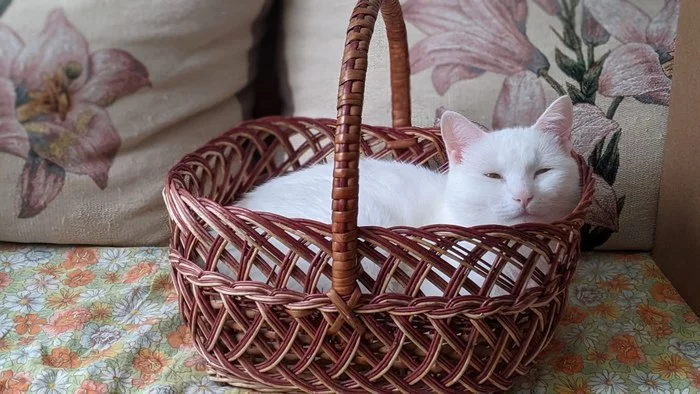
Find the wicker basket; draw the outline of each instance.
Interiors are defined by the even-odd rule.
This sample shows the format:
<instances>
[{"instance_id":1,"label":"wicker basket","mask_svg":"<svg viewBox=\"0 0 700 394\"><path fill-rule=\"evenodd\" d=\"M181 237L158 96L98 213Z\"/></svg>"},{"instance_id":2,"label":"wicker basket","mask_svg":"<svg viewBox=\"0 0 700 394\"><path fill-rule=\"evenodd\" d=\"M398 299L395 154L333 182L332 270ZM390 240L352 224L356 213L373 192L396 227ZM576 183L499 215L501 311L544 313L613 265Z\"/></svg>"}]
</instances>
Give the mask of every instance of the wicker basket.
<instances>
[{"instance_id":1,"label":"wicker basket","mask_svg":"<svg viewBox=\"0 0 700 394\"><path fill-rule=\"evenodd\" d=\"M419 164L438 164L443 172L448 168L439 130L410 127L409 74L405 28L398 0L360 0L350 21L340 77L337 120L273 117L243 123L182 160L169 174L164 195L171 219L172 236L170 259L182 317L192 332L195 347L207 360L214 379L257 391L453 393L502 391L510 387L514 378L524 373L550 340L563 311L567 287L579 258L580 228L594 189L589 167L577 155L583 187L582 199L576 210L560 223L469 228L441 225L418 228L357 228L358 156L387 157ZM237 197L269 178L329 159L335 159L332 225L257 212L231 206ZM390 47L393 114L393 128L361 125L361 117L369 42L380 6L387 28ZM443 297L424 297L420 286L428 282L445 292ZM382 267L376 278L363 273L359 258ZM399 282L405 290L400 294L384 292L390 279ZM254 270L270 279L265 283L249 280ZM327 293L317 290L320 279L333 282ZM520 273L515 279L502 273L506 268ZM510 295L489 297L495 287ZM296 264L300 259L310 263L306 272ZM473 279L475 274L484 279L480 286ZM236 278L220 273L222 266ZM293 283L304 292L291 290Z\"/></svg>"}]
</instances>

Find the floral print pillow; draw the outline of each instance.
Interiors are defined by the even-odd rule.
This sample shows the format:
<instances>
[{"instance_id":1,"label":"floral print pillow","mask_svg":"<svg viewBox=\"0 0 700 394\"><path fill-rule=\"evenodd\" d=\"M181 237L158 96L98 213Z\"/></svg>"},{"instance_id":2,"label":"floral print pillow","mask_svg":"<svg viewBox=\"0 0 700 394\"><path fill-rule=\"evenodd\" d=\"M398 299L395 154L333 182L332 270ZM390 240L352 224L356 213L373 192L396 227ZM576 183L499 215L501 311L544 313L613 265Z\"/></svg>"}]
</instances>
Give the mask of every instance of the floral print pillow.
<instances>
[{"instance_id":1,"label":"floral print pillow","mask_svg":"<svg viewBox=\"0 0 700 394\"><path fill-rule=\"evenodd\" d=\"M106 109L110 105L119 99L151 85L146 67L128 52L112 48L91 52L86 38L68 20L63 10L59 8L51 11L39 36L32 39L25 45L23 39L8 26L0 24L0 41L3 48L0 69L0 151L26 159L18 183L19 218L30 218L40 214L62 190L67 172L89 176L101 190L107 187L110 168L121 144L121 139Z\"/></svg>"},{"instance_id":2,"label":"floral print pillow","mask_svg":"<svg viewBox=\"0 0 700 394\"><path fill-rule=\"evenodd\" d=\"M167 170L183 155L245 118L240 94L250 81L249 55L256 44L252 26L264 11L265 0L254 1L243 11L223 0L206 0L204 5L178 0L163 8L156 2L131 1L99 4L86 0L39 2L0 0L0 178L0 241L100 244L162 244L167 238L167 215L160 195Z\"/></svg>"},{"instance_id":3,"label":"floral print pillow","mask_svg":"<svg viewBox=\"0 0 700 394\"><path fill-rule=\"evenodd\" d=\"M532 124L553 99L561 95L569 95L575 103L574 147L594 169L597 192L583 231L584 248L650 249L652 244L662 155L673 71L679 0L403 0L402 7L407 24L410 53L413 124L421 126L431 125L445 108L462 112L478 122L496 128ZM329 3L321 0L285 3L285 52L290 84L289 110L301 115L332 117L338 69L337 61L342 54L345 30L343 26L355 3L351 0ZM387 43L383 26L379 21L371 44L363 119L366 123L387 124L390 120ZM311 27L300 26L302 18L326 18L318 23L331 32L315 39ZM338 53L337 59L327 53ZM308 67L318 72L308 73Z\"/></svg>"}]
</instances>

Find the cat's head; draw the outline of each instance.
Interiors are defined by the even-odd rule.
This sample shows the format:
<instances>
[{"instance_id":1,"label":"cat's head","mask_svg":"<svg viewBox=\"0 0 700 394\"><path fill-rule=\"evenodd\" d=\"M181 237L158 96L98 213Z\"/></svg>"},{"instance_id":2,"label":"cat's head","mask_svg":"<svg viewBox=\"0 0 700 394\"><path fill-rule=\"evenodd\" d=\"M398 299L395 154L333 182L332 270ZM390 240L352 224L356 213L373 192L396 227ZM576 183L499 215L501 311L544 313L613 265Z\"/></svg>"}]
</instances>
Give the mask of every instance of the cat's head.
<instances>
[{"instance_id":1,"label":"cat's head","mask_svg":"<svg viewBox=\"0 0 700 394\"><path fill-rule=\"evenodd\" d=\"M563 218L573 211L580 198L579 174L577 164L571 155L572 149L571 136L573 112L572 101L564 95L551 104L532 127L510 128L488 132L459 114L449 111L443 113L440 125L450 164L450 168L445 196L445 215L455 224L466 226L484 224L497 224L510 225L527 222L549 223Z\"/></svg>"}]
</instances>

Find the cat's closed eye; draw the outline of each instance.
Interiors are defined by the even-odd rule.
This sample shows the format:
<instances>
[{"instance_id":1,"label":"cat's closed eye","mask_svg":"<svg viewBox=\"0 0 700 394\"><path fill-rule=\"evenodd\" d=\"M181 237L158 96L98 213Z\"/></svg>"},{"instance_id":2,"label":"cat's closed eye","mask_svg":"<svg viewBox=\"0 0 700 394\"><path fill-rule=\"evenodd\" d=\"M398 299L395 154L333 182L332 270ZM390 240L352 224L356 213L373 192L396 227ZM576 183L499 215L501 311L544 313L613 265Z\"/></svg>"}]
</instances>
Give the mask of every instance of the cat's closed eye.
<instances>
[{"instance_id":1,"label":"cat's closed eye","mask_svg":"<svg viewBox=\"0 0 700 394\"><path fill-rule=\"evenodd\" d=\"M483 175L485 176L492 179L502 179L502 176L500 174L496 173L487 173Z\"/></svg>"},{"instance_id":2,"label":"cat's closed eye","mask_svg":"<svg viewBox=\"0 0 700 394\"><path fill-rule=\"evenodd\" d=\"M543 168L538 170L537 170L534 175L536 177L549 171L553 169L549 168Z\"/></svg>"}]
</instances>

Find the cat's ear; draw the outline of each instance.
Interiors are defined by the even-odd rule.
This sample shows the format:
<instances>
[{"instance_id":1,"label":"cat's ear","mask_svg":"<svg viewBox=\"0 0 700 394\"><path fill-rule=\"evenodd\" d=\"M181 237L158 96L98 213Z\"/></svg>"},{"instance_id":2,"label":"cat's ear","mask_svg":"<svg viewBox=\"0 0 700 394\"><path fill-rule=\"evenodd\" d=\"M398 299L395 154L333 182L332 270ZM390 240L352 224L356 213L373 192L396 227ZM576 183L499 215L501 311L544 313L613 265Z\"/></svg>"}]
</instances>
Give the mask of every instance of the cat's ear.
<instances>
[{"instance_id":1,"label":"cat's ear","mask_svg":"<svg viewBox=\"0 0 700 394\"><path fill-rule=\"evenodd\" d=\"M555 135L563 148L568 150L572 149L571 135L573 124L573 105L571 100L567 94L558 98L547 108L534 125L535 128L545 133L551 133Z\"/></svg>"},{"instance_id":2,"label":"cat's ear","mask_svg":"<svg viewBox=\"0 0 700 394\"><path fill-rule=\"evenodd\" d=\"M458 164L462 162L465 149L485 136L486 132L482 128L465 117L453 111L445 111L442 115L440 121L440 128L447 152L449 160L451 164Z\"/></svg>"}]
</instances>

